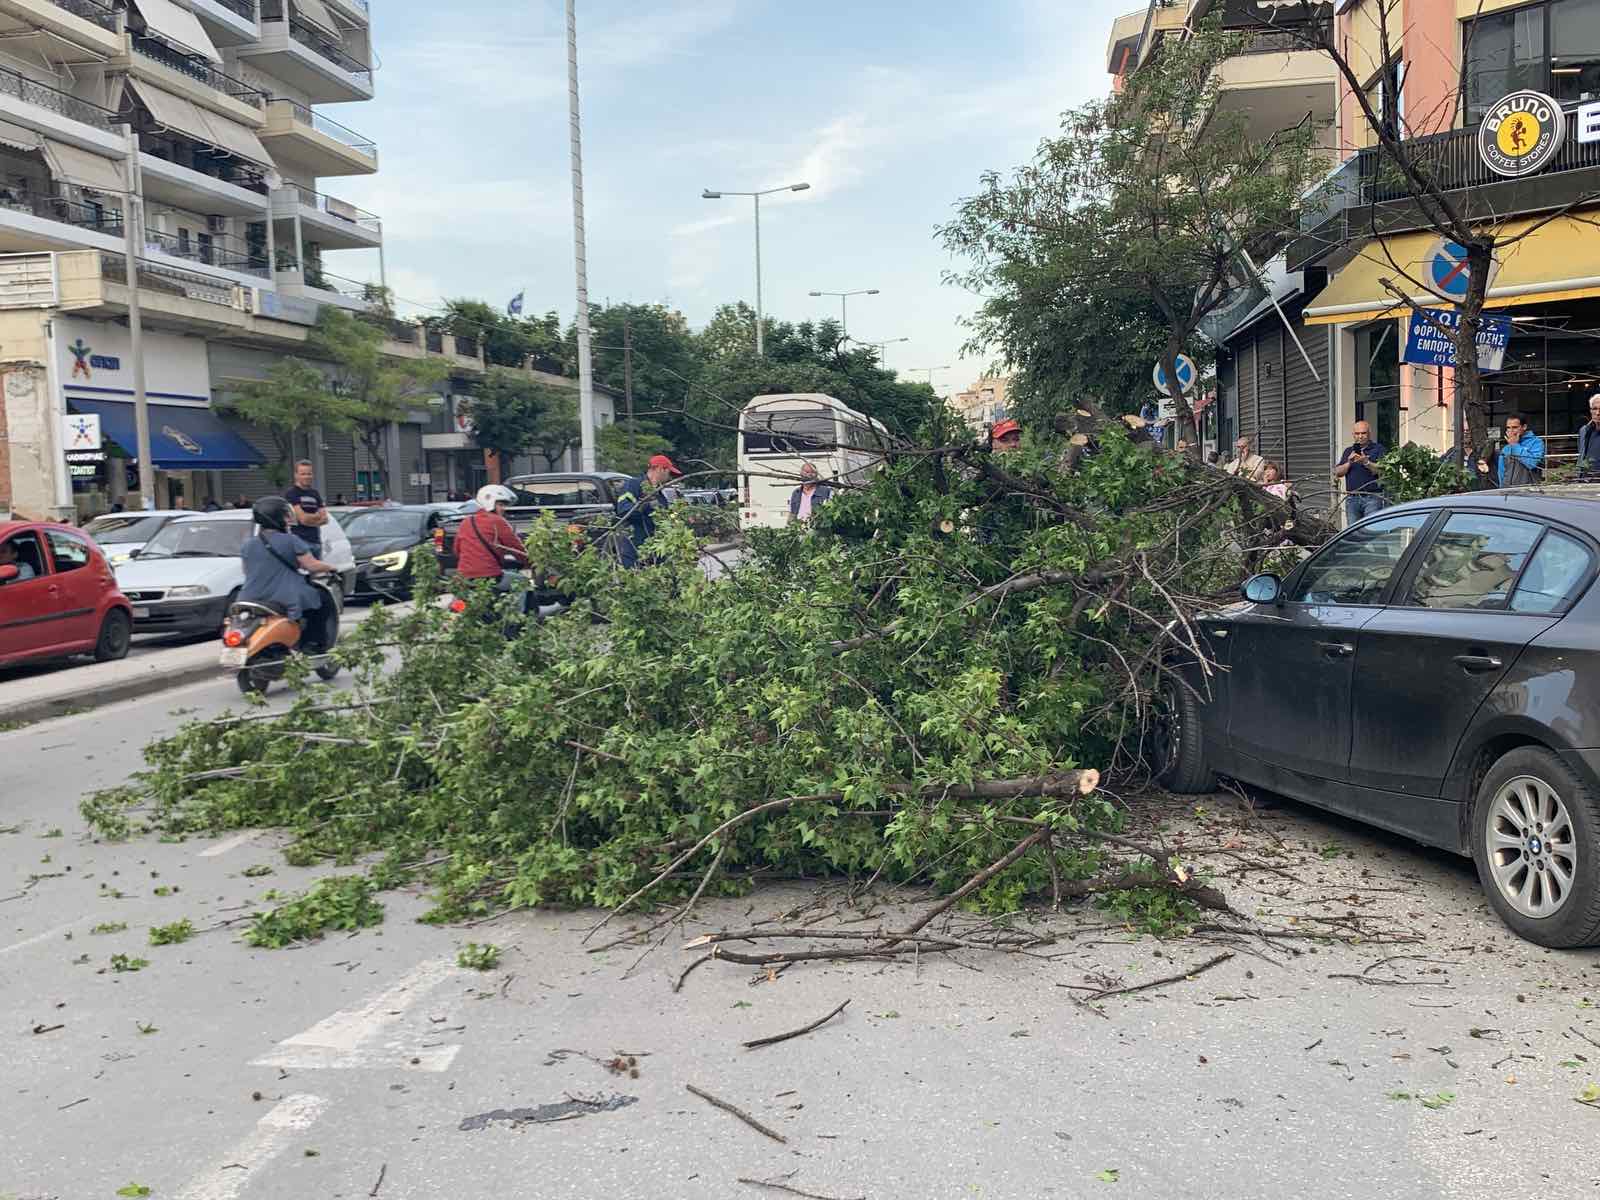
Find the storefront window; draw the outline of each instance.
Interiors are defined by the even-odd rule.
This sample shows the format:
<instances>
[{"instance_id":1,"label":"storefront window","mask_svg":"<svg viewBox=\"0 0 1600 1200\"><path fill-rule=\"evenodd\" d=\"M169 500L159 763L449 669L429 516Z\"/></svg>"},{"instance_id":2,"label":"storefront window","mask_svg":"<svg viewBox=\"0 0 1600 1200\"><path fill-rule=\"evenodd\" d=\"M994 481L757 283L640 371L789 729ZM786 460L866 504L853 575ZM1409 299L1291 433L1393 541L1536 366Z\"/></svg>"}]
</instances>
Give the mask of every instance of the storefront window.
<instances>
[{"instance_id":1,"label":"storefront window","mask_svg":"<svg viewBox=\"0 0 1600 1200\"><path fill-rule=\"evenodd\" d=\"M1540 90L1567 104L1600 98L1600 0L1552 0L1505 12L1490 14L1463 24L1467 122L1476 122L1499 98L1519 89Z\"/></svg>"},{"instance_id":2,"label":"storefront window","mask_svg":"<svg viewBox=\"0 0 1600 1200\"><path fill-rule=\"evenodd\" d=\"M1369 422L1377 441L1389 448L1397 447L1399 433L1400 351L1397 322L1383 319L1363 327L1356 334L1355 420Z\"/></svg>"}]
</instances>

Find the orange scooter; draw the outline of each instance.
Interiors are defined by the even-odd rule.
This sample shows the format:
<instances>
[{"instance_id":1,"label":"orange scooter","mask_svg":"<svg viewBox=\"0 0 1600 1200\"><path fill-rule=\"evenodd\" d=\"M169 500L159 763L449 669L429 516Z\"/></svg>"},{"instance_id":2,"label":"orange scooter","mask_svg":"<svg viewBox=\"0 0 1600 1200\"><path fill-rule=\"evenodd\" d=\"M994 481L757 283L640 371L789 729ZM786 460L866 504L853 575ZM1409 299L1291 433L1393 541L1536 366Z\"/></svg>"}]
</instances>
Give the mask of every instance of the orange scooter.
<instances>
[{"instance_id":1,"label":"orange scooter","mask_svg":"<svg viewBox=\"0 0 1600 1200\"><path fill-rule=\"evenodd\" d=\"M290 658L296 651L306 656L321 679L332 680L342 669L330 655L337 642L344 598L336 576L317 575L308 580L323 594L323 605L297 622L279 609L259 602L239 601L230 606L224 625L220 666L235 672L240 691L246 694L264 693L272 683L283 677Z\"/></svg>"}]
</instances>

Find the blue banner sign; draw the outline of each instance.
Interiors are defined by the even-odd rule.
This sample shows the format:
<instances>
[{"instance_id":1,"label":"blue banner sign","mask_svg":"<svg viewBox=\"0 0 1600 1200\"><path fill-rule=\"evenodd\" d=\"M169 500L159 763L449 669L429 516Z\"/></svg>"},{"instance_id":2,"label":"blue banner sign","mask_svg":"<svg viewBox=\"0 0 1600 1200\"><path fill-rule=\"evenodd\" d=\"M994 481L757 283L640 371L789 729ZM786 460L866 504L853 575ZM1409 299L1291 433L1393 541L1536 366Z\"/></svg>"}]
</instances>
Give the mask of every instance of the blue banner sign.
<instances>
[{"instance_id":1,"label":"blue banner sign","mask_svg":"<svg viewBox=\"0 0 1600 1200\"><path fill-rule=\"evenodd\" d=\"M1448 309L1420 309L1412 315L1402 361L1412 364L1435 366L1456 366L1456 345L1450 333L1459 325L1459 312ZM1510 316L1480 314L1476 343L1480 370L1497 371L1502 368L1505 353L1512 333L1513 323Z\"/></svg>"}]
</instances>

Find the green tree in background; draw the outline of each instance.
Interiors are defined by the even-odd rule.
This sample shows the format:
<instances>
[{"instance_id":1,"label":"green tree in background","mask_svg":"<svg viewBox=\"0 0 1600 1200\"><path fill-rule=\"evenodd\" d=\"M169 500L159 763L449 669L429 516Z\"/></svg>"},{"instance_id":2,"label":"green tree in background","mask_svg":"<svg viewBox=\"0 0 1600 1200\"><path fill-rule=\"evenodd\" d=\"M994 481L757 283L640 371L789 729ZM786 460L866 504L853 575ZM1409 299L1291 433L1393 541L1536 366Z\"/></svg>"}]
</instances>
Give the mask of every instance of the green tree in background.
<instances>
[{"instance_id":1,"label":"green tree in background","mask_svg":"<svg viewBox=\"0 0 1600 1200\"><path fill-rule=\"evenodd\" d=\"M500 309L480 300L456 299L446 301L444 316L427 318L424 325L457 336L476 337L483 345L486 359L489 363L520 368L528 356L537 354L557 359L562 355L562 338L559 315L554 310L539 318L520 318L509 316Z\"/></svg>"},{"instance_id":2,"label":"green tree in background","mask_svg":"<svg viewBox=\"0 0 1600 1200\"><path fill-rule=\"evenodd\" d=\"M495 452L503 466L536 449L544 453L547 445L558 442L564 451L574 409L570 391L540 382L523 373L491 366L486 378L467 404L467 414L480 447Z\"/></svg>"},{"instance_id":3,"label":"green tree in background","mask_svg":"<svg viewBox=\"0 0 1600 1200\"><path fill-rule=\"evenodd\" d=\"M328 376L318 367L300 358L290 357L277 362L265 380L239 383L218 400L220 407L272 436L277 458L264 471L275 486L286 487L292 474L291 464L298 458L294 438L319 430L349 430L355 423L351 406L331 389Z\"/></svg>"},{"instance_id":4,"label":"green tree in background","mask_svg":"<svg viewBox=\"0 0 1600 1200\"><path fill-rule=\"evenodd\" d=\"M601 428L596 436L597 463L601 469L621 471L631 475L642 474L650 457L657 454L673 454L673 444L644 422L640 422L639 433L633 434L623 423L614 423ZM693 486L703 486L697 482Z\"/></svg>"}]
</instances>

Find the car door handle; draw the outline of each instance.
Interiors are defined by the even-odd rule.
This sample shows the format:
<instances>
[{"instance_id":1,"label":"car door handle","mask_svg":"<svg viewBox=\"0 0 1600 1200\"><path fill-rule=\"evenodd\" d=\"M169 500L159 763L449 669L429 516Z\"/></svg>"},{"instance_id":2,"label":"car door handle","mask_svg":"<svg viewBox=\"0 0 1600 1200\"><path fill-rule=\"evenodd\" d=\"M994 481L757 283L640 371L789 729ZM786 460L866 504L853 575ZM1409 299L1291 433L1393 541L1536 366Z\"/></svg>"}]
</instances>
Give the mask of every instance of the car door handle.
<instances>
[{"instance_id":1,"label":"car door handle","mask_svg":"<svg viewBox=\"0 0 1600 1200\"><path fill-rule=\"evenodd\" d=\"M1354 646L1348 643L1338 642L1320 642L1316 644L1324 655L1330 658L1345 658L1354 654Z\"/></svg>"},{"instance_id":2,"label":"car door handle","mask_svg":"<svg viewBox=\"0 0 1600 1200\"><path fill-rule=\"evenodd\" d=\"M1480 673L1499 669L1503 664L1500 658L1489 655L1480 655L1463 654L1454 657L1452 661L1467 673Z\"/></svg>"}]
</instances>

